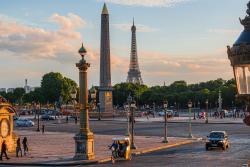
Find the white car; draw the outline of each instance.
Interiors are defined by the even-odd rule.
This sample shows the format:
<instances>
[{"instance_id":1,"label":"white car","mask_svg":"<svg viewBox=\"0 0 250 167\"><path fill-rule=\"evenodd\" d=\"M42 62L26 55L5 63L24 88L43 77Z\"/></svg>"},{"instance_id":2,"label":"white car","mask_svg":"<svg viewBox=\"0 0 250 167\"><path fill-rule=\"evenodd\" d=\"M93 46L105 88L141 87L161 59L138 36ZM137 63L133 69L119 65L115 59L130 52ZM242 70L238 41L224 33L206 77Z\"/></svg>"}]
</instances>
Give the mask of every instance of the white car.
<instances>
[{"instance_id":1,"label":"white car","mask_svg":"<svg viewBox=\"0 0 250 167\"><path fill-rule=\"evenodd\" d=\"M30 127L34 126L34 122L28 119L20 119L22 118L19 119L15 121L15 125L18 127Z\"/></svg>"},{"instance_id":2,"label":"white car","mask_svg":"<svg viewBox=\"0 0 250 167\"><path fill-rule=\"evenodd\" d=\"M172 117L174 115L173 112L174 114L173 110L167 110L166 114L167 114L168 117ZM165 116L165 111L161 111L157 113L159 114L157 115L161 116Z\"/></svg>"}]
</instances>

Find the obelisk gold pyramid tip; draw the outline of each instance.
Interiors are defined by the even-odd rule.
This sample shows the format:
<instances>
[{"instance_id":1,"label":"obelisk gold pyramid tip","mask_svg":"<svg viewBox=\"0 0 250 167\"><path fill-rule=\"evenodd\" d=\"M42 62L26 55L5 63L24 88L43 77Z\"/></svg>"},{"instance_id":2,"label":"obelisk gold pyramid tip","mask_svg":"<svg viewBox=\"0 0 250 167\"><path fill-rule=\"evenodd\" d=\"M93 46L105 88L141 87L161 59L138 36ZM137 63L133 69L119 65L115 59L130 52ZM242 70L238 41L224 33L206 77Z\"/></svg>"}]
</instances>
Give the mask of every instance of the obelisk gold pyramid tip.
<instances>
[{"instance_id":1,"label":"obelisk gold pyramid tip","mask_svg":"<svg viewBox=\"0 0 250 167\"><path fill-rule=\"evenodd\" d=\"M108 11L106 4L105 2L103 6L102 14L109 14Z\"/></svg>"}]
</instances>

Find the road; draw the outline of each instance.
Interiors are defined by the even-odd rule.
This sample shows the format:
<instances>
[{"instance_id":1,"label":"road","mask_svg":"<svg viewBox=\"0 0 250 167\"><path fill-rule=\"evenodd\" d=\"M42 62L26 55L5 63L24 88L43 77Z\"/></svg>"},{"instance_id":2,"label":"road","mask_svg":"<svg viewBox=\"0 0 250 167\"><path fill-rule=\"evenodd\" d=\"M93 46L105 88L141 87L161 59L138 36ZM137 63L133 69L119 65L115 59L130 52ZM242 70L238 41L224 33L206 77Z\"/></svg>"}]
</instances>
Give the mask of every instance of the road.
<instances>
[{"instance_id":1,"label":"road","mask_svg":"<svg viewBox=\"0 0 250 167\"><path fill-rule=\"evenodd\" d=\"M241 167L242 164L249 163L249 158L250 148L249 143L240 143L236 140L232 140L232 147L226 151L223 151L219 149L211 150L206 152L204 148L204 143L194 144L182 146L165 150L160 151L153 153L140 156L134 157L132 161L120 161L113 165L115 167L157 167L161 166L176 167ZM94 166L101 167L106 167L111 166L111 162L104 164L96 165Z\"/></svg>"},{"instance_id":2,"label":"road","mask_svg":"<svg viewBox=\"0 0 250 167\"><path fill-rule=\"evenodd\" d=\"M215 167L242 166L242 164L246 163L250 164L250 128L243 124L208 124L194 123L192 126L192 132L195 137L202 137L204 138L208 135L209 131L216 130L224 130L228 132L231 143L230 149L226 151L218 150L205 151L204 141L199 143L177 147L149 154L134 157L132 161L122 161L115 164L114 166L125 166L123 167L132 166L141 167L148 166L152 167L155 166L168 166L181 167L185 166L196 167L194 166ZM104 134L121 135L125 134L127 125L126 122L116 121L91 121L90 123L92 131L96 134ZM147 136L163 136L163 122L137 122L135 130L136 135ZM70 123L57 124L53 122L45 122L46 127L46 131L56 131L74 133L78 131L78 125L75 125L72 120ZM188 123L168 123L168 135L175 137L187 137L188 133ZM36 126L32 128L21 128L24 129L36 130ZM109 166L112 164L108 163L109 164L101 164L98 166ZM136 144L136 137L135 142Z\"/></svg>"}]
</instances>

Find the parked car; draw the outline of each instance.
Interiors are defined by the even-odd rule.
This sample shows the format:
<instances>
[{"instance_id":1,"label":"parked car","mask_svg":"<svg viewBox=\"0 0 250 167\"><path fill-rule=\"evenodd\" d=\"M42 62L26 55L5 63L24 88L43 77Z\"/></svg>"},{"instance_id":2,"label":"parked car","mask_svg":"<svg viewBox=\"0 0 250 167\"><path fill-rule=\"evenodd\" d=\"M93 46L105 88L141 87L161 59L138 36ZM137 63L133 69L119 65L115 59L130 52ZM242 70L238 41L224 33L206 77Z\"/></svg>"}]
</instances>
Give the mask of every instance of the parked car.
<instances>
[{"instance_id":1,"label":"parked car","mask_svg":"<svg viewBox=\"0 0 250 167\"><path fill-rule=\"evenodd\" d=\"M207 136L206 146L206 150L209 150L211 148L219 147L223 149L224 150L228 149L229 147L229 141L227 133L224 131L214 131L210 132L209 136Z\"/></svg>"},{"instance_id":2,"label":"parked car","mask_svg":"<svg viewBox=\"0 0 250 167\"><path fill-rule=\"evenodd\" d=\"M43 114L41 117L42 120L55 120L55 117L51 115L47 114Z\"/></svg>"},{"instance_id":3,"label":"parked car","mask_svg":"<svg viewBox=\"0 0 250 167\"><path fill-rule=\"evenodd\" d=\"M174 116L174 111L172 110L167 110L167 112L166 113L168 118L170 118ZM164 110L157 113L159 114L157 115L161 116L165 116L165 111Z\"/></svg>"},{"instance_id":4,"label":"parked car","mask_svg":"<svg viewBox=\"0 0 250 167\"><path fill-rule=\"evenodd\" d=\"M18 127L30 127L34 126L34 122L29 119L26 119L20 118L15 121L15 125Z\"/></svg>"}]
</instances>

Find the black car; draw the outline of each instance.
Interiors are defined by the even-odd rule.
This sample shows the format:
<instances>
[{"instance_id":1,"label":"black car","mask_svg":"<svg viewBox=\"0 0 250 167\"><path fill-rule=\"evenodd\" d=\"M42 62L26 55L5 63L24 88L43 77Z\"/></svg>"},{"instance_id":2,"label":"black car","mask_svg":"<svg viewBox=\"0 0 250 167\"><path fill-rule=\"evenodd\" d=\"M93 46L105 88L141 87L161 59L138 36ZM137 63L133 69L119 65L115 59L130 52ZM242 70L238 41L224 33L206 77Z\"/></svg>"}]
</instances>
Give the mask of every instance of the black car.
<instances>
[{"instance_id":1,"label":"black car","mask_svg":"<svg viewBox=\"0 0 250 167\"><path fill-rule=\"evenodd\" d=\"M206 146L206 150L210 150L208 149L218 147L224 149L222 150L227 150L225 149L229 148L229 141L227 133L224 131L212 131L207 138Z\"/></svg>"}]
</instances>

